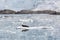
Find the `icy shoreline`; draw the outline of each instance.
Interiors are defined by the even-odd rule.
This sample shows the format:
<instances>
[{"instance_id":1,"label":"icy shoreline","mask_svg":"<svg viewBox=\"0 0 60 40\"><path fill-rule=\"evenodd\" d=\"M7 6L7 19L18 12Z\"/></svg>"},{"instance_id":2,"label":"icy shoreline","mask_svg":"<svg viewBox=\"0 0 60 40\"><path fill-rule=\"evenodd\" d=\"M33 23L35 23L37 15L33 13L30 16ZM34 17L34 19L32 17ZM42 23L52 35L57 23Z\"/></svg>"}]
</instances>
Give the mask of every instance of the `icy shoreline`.
<instances>
[{"instance_id":1,"label":"icy shoreline","mask_svg":"<svg viewBox=\"0 0 60 40\"><path fill-rule=\"evenodd\" d=\"M6 9L2 10L0 10L0 14L47 14L56 15L60 15L60 12L55 11L51 10L40 10L36 11L30 10L25 10L17 11Z\"/></svg>"}]
</instances>

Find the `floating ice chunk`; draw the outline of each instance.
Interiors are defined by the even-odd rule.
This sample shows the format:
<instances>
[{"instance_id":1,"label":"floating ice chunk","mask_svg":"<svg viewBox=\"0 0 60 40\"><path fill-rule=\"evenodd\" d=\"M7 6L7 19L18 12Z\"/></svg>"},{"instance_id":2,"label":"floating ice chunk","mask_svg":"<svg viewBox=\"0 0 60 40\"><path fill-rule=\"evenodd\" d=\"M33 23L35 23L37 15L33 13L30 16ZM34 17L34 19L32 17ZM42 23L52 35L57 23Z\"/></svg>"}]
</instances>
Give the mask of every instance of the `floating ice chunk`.
<instances>
[{"instance_id":1,"label":"floating ice chunk","mask_svg":"<svg viewBox=\"0 0 60 40\"><path fill-rule=\"evenodd\" d=\"M17 29L39 29L37 30L44 29L52 30L55 29L51 26L44 26L36 27L38 26L34 27L17 27Z\"/></svg>"},{"instance_id":2,"label":"floating ice chunk","mask_svg":"<svg viewBox=\"0 0 60 40\"><path fill-rule=\"evenodd\" d=\"M31 19L20 19L20 21L25 22L33 22L33 20Z\"/></svg>"}]
</instances>

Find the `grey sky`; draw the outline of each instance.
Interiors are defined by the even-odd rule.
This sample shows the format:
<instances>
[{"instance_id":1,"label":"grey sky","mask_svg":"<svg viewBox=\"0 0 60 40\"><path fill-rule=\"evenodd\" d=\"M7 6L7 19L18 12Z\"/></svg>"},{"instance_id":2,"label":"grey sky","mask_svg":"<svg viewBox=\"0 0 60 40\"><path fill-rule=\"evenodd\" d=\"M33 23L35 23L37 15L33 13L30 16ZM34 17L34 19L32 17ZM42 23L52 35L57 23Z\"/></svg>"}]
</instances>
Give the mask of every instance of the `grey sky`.
<instances>
[{"instance_id":1,"label":"grey sky","mask_svg":"<svg viewBox=\"0 0 60 40\"><path fill-rule=\"evenodd\" d=\"M29 9L38 10L45 10L45 9L58 10L59 12L60 8L60 0L0 0L0 10L5 9L7 9L16 10L16 11L25 9L25 10Z\"/></svg>"}]
</instances>

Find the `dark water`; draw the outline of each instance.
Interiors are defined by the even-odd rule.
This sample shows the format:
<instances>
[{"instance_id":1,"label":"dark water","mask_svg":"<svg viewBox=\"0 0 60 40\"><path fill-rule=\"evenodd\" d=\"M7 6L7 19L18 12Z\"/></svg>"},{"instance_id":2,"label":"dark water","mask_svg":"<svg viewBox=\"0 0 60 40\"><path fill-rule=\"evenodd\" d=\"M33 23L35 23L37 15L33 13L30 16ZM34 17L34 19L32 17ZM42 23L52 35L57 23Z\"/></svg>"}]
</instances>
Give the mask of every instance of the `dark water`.
<instances>
[{"instance_id":1,"label":"dark water","mask_svg":"<svg viewBox=\"0 0 60 40\"><path fill-rule=\"evenodd\" d=\"M0 40L60 40L60 16L56 15L40 14L0 14ZM18 27L22 25L23 24L28 25L32 27L37 26L35 27L44 26L48 26L49 28L51 25L54 29L53 30L49 30L48 28L48 30L44 29L39 30L37 29L32 30L34 29L30 29L30 30L25 32L21 32L21 30L19 29L15 29Z\"/></svg>"}]
</instances>

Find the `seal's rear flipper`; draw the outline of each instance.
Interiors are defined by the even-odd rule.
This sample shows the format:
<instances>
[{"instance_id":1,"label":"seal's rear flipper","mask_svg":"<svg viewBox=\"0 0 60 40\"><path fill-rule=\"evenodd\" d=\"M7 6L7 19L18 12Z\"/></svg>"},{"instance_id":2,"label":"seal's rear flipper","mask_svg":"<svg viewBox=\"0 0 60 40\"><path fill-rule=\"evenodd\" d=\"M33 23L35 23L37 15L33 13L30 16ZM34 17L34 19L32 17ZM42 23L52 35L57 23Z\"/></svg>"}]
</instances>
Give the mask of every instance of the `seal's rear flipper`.
<instances>
[{"instance_id":1,"label":"seal's rear flipper","mask_svg":"<svg viewBox=\"0 0 60 40\"><path fill-rule=\"evenodd\" d=\"M26 29L22 30L22 32L25 32L29 30L30 29Z\"/></svg>"}]
</instances>

